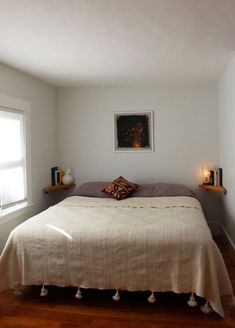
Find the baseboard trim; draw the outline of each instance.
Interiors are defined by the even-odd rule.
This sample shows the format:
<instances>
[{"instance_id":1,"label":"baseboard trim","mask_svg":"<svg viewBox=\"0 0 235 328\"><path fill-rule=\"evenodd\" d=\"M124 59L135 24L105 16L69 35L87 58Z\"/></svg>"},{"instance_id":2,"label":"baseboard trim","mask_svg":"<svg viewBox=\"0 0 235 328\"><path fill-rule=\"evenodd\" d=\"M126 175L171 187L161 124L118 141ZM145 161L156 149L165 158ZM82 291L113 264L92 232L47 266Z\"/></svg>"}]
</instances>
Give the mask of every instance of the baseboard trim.
<instances>
[{"instance_id":1,"label":"baseboard trim","mask_svg":"<svg viewBox=\"0 0 235 328\"><path fill-rule=\"evenodd\" d=\"M224 226L222 225L224 224L220 224L220 227L222 231L226 237L234 251L235 253L235 244L234 243L227 232Z\"/></svg>"},{"instance_id":2,"label":"baseboard trim","mask_svg":"<svg viewBox=\"0 0 235 328\"><path fill-rule=\"evenodd\" d=\"M234 243L230 237L228 233L223 225L224 224L220 224L221 234L227 246L233 262L235 265L235 245Z\"/></svg>"}]
</instances>

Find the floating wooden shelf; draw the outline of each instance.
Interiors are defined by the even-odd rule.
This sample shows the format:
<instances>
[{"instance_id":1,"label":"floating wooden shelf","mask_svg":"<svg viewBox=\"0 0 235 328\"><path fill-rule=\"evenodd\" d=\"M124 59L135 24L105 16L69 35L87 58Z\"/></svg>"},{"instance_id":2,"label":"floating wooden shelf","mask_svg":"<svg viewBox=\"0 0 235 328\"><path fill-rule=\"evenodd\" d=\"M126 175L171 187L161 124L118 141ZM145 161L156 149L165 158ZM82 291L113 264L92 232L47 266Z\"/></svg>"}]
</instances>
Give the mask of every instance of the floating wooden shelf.
<instances>
[{"instance_id":1,"label":"floating wooden shelf","mask_svg":"<svg viewBox=\"0 0 235 328\"><path fill-rule=\"evenodd\" d=\"M200 188L214 192L221 193L227 194L225 193L227 192L226 189L222 186L215 186L206 184L203 184L199 185Z\"/></svg>"},{"instance_id":2,"label":"floating wooden shelf","mask_svg":"<svg viewBox=\"0 0 235 328\"><path fill-rule=\"evenodd\" d=\"M45 188L42 190L46 193L56 191L62 190L66 190L74 187L76 185L74 184L65 184L63 185L52 185Z\"/></svg>"}]
</instances>

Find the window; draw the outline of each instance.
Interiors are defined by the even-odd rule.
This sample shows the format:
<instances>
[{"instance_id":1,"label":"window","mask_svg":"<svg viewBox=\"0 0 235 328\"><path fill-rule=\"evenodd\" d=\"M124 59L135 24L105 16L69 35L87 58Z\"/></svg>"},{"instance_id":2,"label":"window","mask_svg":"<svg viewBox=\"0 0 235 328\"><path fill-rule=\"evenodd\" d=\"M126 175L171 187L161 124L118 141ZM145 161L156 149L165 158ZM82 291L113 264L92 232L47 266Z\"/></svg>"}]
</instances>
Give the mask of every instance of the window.
<instances>
[{"instance_id":1,"label":"window","mask_svg":"<svg viewBox=\"0 0 235 328\"><path fill-rule=\"evenodd\" d=\"M0 215L11 212L20 207L25 206L29 203L30 197L29 168L29 152L27 148L28 146L27 126L28 112L28 103L20 100L17 102L15 98L4 97L0 95L0 209ZM1 102L2 99L7 100L8 107L4 101Z\"/></svg>"}]
</instances>

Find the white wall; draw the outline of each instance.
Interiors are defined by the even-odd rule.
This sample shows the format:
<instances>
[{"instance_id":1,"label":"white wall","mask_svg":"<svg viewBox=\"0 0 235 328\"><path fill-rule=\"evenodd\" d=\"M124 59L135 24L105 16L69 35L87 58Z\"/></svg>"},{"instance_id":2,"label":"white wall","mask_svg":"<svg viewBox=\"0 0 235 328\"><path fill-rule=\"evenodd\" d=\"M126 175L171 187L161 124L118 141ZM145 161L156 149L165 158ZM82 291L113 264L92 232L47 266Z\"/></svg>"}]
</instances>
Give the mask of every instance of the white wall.
<instances>
[{"instance_id":1,"label":"white wall","mask_svg":"<svg viewBox=\"0 0 235 328\"><path fill-rule=\"evenodd\" d=\"M112 180L120 175L138 183L151 182L183 183L198 193L202 203L208 223L214 233L218 233L220 216L221 196L214 193L210 193L197 189L198 184L201 183L201 164L207 164L214 167L219 165L218 133L217 96L216 84L202 83L187 85L151 85L63 88L57 89L57 154L58 163L62 168L70 167L78 185L84 182L91 181ZM135 110L154 110L154 137L155 151L151 153L113 153L113 112L118 111L132 111Z\"/></svg>"},{"instance_id":2,"label":"white wall","mask_svg":"<svg viewBox=\"0 0 235 328\"><path fill-rule=\"evenodd\" d=\"M223 173L224 185L227 190L227 194L224 198L224 208L222 222L225 231L231 240L235 250L235 56L227 67L218 84L218 98L219 120L219 136L220 158L220 166L223 167Z\"/></svg>"},{"instance_id":3,"label":"white wall","mask_svg":"<svg viewBox=\"0 0 235 328\"><path fill-rule=\"evenodd\" d=\"M78 184L88 181L113 179L120 175L139 183L160 181L178 183L183 183L190 187L195 188L199 182L200 166L205 163L212 165L218 165L218 131L216 95L216 84L204 84L195 85L180 85L162 86L156 85L134 86L63 88L59 88L57 92L57 157L59 164L63 167L71 167ZM113 112L118 111L132 111L135 110L154 110L154 135L155 151L151 153L113 153Z\"/></svg>"},{"instance_id":4,"label":"white wall","mask_svg":"<svg viewBox=\"0 0 235 328\"><path fill-rule=\"evenodd\" d=\"M0 64L0 93L6 95L23 99L31 102L31 152L32 156L31 160L32 170L32 198L34 205L31 212L24 216L19 217L9 223L1 224L0 245L0 252L4 244L9 233L16 225L27 217L34 214L47 207L50 202L50 198L43 194L42 190L46 185L50 184L50 167L55 164L55 133L56 93L55 88L45 83L31 77L23 73L8 67L4 65Z\"/></svg>"}]
</instances>

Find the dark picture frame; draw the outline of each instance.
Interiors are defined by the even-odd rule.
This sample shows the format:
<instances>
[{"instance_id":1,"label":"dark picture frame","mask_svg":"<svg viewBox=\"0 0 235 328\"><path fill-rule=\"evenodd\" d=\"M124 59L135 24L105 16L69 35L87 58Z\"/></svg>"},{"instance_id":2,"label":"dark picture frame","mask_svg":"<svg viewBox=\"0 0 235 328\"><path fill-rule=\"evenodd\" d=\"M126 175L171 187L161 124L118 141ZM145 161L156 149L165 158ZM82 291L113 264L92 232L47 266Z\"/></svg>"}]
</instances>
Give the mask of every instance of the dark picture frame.
<instances>
[{"instance_id":1,"label":"dark picture frame","mask_svg":"<svg viewBox=\"0 0 235 328\"><path fill-rule=\"evenodd\" d=\"M114 151L117 152L153 152L153 111L145 111L141 112L114 112Z\"/></svg>"}]
</instances>

